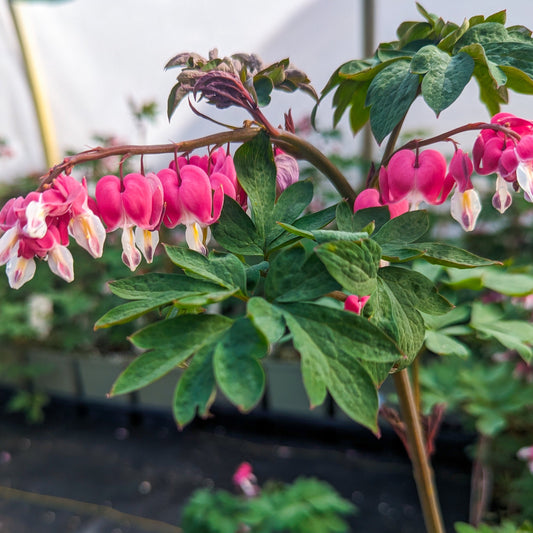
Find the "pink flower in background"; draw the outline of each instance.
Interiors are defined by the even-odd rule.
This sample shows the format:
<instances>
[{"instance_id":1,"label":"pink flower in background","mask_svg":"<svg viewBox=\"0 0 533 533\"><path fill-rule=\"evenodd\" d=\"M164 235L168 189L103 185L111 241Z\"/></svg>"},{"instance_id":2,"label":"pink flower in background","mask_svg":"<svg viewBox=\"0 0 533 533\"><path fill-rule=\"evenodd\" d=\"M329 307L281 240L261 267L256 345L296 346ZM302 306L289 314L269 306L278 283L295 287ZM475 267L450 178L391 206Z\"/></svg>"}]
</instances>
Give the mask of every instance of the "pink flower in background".
<instances>
[{"instance_id":1,"label":"pink flower in background","mask_svg":"<svg viewBox=\"0 0 533 533\"><path fill-rule=\"evenodd\" d=\"M123 180L113 175L105 176L98 181L95 194L98 212L107 227L107 231L111 232L118 228L122 228L122 245L123 249L122 260L132 271L136 269L141 260L141 254L137 248L139 247L148 262L152 261L155 248L158 242L158 234L157 230L161 221L163 210L163 187L158 177L152 173L145 175L133 173L125 176Z\"/></svg>"},{"instance_id":2,"label":"pink flower in background","mask_svg":"<svg viewBox=\"0 0 533 533\"><path fill-rule=\"evenodd\" d=\"M259 492L259 488L257 485L257 480L252 470L252 466L248 462L244 462L239 465L232 478L234 484L238 486L247 497L252 497L256 496Z\"/></svg>"},{"instance_id":3,"label":"pink flower in background","mask_svg":"<svg viewBox=\"0 0 533 533\"><path fill-rule=\"evenodd\" d=\"M456 185L456 189L451 199L451 214L454 219L459 222L465 231L473 231L479 214L481 210L481 203L479 197L472 184L471 177L473 170L473 164L469 156L460 149L456 149L449 166L449 173L447 179L454 178Z\"/></svg>"},{"instance_id":4,"label":"pink flower in background","mask_svg":"<svg viewBox=\"0 0 533 533\"><path fill-rule=\"evenodd\" d=\"M407 200L402 200L395 203L387 203L383 202L377 189L370 188L361 191L355 200L354 205L354 213L361 209L376 207L380 207L386 205L389 209L391 219L409 211L409 204Z\"/></svg>"},{"instance_id":5,"label":"pink flower in background","mask_svg":"<svg viewBox=\"0 0 533 533\"><path fill-rule=\"evenodd\" d=\"M355 313L360 315L365 305L370 298L370 295L360 297L355 295L351 295L347 297L344 303L344 309Z\"/></svg>"},{"instance_id":6,"label":"pink flower in background","mask_svg":"<svg viewBox=\"0 0 533 533\"><path fill-rule=\"evenodd\" d=\"M530 471L533 475L533 446L528 446L530 447L524 447L518 450L517 455L518 458L527 462Z\"/></svg>"},{"instance_id":7,"label":"pink flower in background","mask_svg":"<svg viewBox=\"0 0 533 533\"><path fill-rule=\"evenodd\" d=\"M426 150L419 153L404 149L397 152L390 159L387 166L380 169L379 180L382 199L385 204L395 203L406 199L409 203L411 210L416 210L421 202L437 205L443 203L449 194L454 183L453 179L446 177L446 161L443 155L435 150Z\"/></svg>"},{"instance_id":8,"label":"pink flower in background","mask_svg":"<svg viewBox=\"0 0 533 533\"><path fill-rule=\"evenodd\" d=\"M275 148L275 155L274 160L276 167L276 196L279 196L285 189L299 180L299 170L298 163L295 158L278 148Z\"/></svg>"}]
</instances>

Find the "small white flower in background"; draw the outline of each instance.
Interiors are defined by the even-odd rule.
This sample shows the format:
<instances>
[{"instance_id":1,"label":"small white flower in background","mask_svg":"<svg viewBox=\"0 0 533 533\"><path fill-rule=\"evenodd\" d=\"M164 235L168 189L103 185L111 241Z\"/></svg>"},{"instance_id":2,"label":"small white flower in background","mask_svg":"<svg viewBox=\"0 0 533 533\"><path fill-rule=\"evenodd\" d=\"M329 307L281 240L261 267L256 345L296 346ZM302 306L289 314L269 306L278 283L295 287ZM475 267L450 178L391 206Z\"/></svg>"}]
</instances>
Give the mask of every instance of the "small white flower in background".
<instances>
[{"instance_id":1,"label":"small white flower in background","mask_svg":"<svg viewBox=\"0 0 533 533\"><path fill-rule=\"evenodd\" d=\"M48 336L52 328L53 306L52 300L47 296L40 294L32 294L28 300L28 306L29 310L28 317L30 327L36 332L39 339L43 339Z\"/></svg>"},{"instance_id":2,"label":"small white flower in background","mask_svg":"<svg viewBox=\"0 0 533 533\"><path fill-rule=\"evenodd\" d=\"M530 472L533 474L533 446L528 446L530 447L523 447L517 451L517 457L522 460L527 461Z\"/></svg>"}]
</instances>

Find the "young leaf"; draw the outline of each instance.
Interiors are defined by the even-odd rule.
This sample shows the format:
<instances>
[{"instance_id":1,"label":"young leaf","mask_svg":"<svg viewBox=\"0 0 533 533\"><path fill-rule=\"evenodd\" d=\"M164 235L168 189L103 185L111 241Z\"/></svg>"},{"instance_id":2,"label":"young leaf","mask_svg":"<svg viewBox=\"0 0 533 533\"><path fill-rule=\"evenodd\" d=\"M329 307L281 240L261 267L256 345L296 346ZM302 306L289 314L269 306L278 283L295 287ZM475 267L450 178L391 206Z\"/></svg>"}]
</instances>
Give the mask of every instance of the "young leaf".
<instances>
[{"instance_id":1,"label":"young leaf","mask_svg":"<svg viewBox=\"0 0 533 533\"><path fill-rule=\"evenodd\" d=\"M390 212L387 206L361 209L354 213L347 201L343 201L338 204L336 213L338 230L352 232L365 231L369 224L373 224L375 229L378 230L390 219Z\"/></svg>"},{"instance_id":2,"label":"young leaf","mask_svg":"<svg viewBox=\"0 0 533 533\"><path fill-rule=\"evenodd\" d=\"M248 318L240 318L235 322L215 348L214 357L214 367L216 380L220 388L230 401L239 407L243 411L249 411L258 403L264 391L265 379L264 371L258 359L266 355L268 348L267 340L254 326Z\"/></svg>"},{"instance_id":3,"label":"young leaf","mask_svg":"<svg viewBox=\"0 0 533 533\"><path fill-rule=\"evenodd\" d=\"M213 236L221 246L230 252L237 254L256 256L263 256L263 251L262 246L263 242L257 231L253 222L238 203L230 197L225 196L224 205L218 222L212 226Z\"/></svg>"},{"instance_id":4,"label":"young leaf","mask_svg":"<svg viewBox=\"0 0 533 533\"><path fill-rule=\"evenodd\" d=\"M409 61L401 60L391 64L377 74L370 84L367 94L366 105L371 106L370 113L370 123L374 136L379 145L404 117L416 97L419 84L419 76L411 73Z\"/></svg>"},{"instance_id":5,"label":"young leaf","mask_svg":"<svg viewBox=\"0 0 533 533\"><path fill-rule=\"evenodd\" d=\"M173 402L173 411L174 417L179 427L182 428L187 424L192 421L198 411L199 416L206 417L208 414L209 408L213 401L215 396L215 379L213 367L213 359L214 347L211 345L200 350L195 354L187 368L181 376L176 387Z\"/></svg>"},{"instance_id":6,"label":"young leaf","mask_svg":"<svg viewBox=\"0 0 533 533\"><path fill-rule=\"evenodd\" d=\"M269 138L266 133L259 133L250 141L244 144L236 151L234 159L235 166L240 183L247 194L252 213L252 218L259 236L264 240L271 229L273 223L272 214L274 207L276 191L276 168Z\"/></svg>"}]
</instances>

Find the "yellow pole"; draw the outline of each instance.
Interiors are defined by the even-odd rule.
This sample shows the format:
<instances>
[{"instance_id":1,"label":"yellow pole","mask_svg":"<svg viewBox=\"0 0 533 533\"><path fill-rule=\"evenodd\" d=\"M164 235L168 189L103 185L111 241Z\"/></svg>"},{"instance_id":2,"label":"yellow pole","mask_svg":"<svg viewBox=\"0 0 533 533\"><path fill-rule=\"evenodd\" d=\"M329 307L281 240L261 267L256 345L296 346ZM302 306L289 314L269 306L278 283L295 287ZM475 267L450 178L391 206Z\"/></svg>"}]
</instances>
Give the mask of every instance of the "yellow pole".
<instances>
[{"instance_id":1,"label":"yellow pole","mask_svg":"<svg viewBox=\"0 0 533 533\"><path fill-rule=\"evenodd\" d=\"M49 106L47 102L44 89L39 79L37 72L35 59L31 52L31 48L23 22L14 0L8 0L11 15L19 43L26 74L32 97L39 128L42 146L47 166L51 167L60 161L60 156Z\"/></svg>"}]
</instances>

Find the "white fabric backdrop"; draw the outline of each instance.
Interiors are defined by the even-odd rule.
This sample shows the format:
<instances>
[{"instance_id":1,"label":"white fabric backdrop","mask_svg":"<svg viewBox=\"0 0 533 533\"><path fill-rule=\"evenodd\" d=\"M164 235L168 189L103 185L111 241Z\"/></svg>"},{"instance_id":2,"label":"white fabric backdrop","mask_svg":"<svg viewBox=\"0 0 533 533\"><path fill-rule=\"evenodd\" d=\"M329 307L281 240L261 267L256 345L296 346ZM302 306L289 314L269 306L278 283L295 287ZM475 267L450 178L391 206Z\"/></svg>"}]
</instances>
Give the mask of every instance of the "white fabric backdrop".
<instances>
[{"instance_id":1,"label":"white fabric backdrop","mask_svg":"<svg viewBox=\"0 0 533 533\"><path fill-rule=\"evenodd\" d=\"M91 139L94 134L115 134L126 142L140 142L127 102L130 97L137 103L152 100L158 101L160 113L156 124L149 126L146 141L152 143L183 140L215 131L216 127L197 119L184 104L177 110L170 125L166 118L166 99L178 71L164 71L163 66L170 57L181 51L197 51L205 56L210 48L217 47L222 56L237 52L257 52L268 62L289 56L295 65L308 73L318 91L322 88L333 70L343 62L362 55L361 0L271 0L267 3L250 0L226 0L217 2L206 0L73 0L63 3L19 2L20 12L28 32L42 82L48 98L60 147L80 151L94 144ZM0 0L0 137L7 138L14 157L0 159L0 181L31 172L41 174L46 170L35 119L18 48L5 0ZM508 23L533 26L533 3L520 0L449 1L425 0L424 7L444 18L459 22L463 17L481 13L487 15L506 7L508 11ZM413 0L376 0L376 42L394 39L396 26L404 19L420 20ZM477 98L477 87L472 83L459 102L441 114L439 130L455 127L462 122L487 118L486 112L480 104L471 103ZM274 124L281 123L283 111L291 107L298 118L312 109L312 100L305 95L277 95L267 114ZM421 100L416 105L417 113L406 122L409 129L431 129L435 117ZM533 99L512 94L510 111L533 117ZM239 124L247 117L237 110L219 114L210 107L202 109L227 122ZM327 103L319 116L325 126L330 109ZM153 165L161 164L154 158Z\"/></svg>"}]
</instances>

